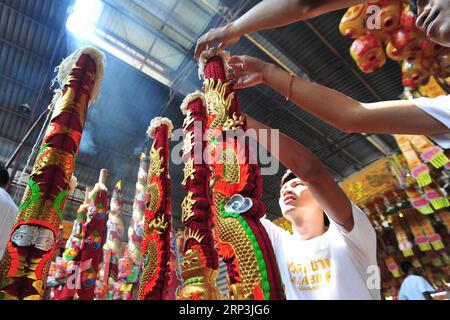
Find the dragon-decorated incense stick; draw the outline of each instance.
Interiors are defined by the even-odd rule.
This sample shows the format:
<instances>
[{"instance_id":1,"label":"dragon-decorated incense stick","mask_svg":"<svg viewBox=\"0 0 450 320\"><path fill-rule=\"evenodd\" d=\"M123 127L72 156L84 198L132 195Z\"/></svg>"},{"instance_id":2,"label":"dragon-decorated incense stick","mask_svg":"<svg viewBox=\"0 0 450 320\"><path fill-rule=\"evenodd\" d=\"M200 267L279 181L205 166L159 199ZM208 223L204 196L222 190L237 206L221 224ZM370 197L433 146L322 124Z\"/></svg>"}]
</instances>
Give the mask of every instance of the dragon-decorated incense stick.
<instances>
[{"instance_id":1,"label":"dragon-decorated incense stick","mask_svg":"<svg viewBox=\"0 0 450 320\"><path fill-rule=\"evenodd\" d=\"M98 93L103 73L103 55L95 49L87 47L75 52L64 60L58 68L57 80L61 86L55 93L50 109L52 110L51 117L35 162L20 206L18 214L7 244L7 249L0 265L0 299L35 300L43 299L49 267L55 248L55 240L58 236L58 229L62 219L62 212L65 204L86 117L89 103L95 100Z\"/></svg>"},{"instance_id":2,"label":"dragon-decorated incense stick","mask_svg":"<svg viewBox=\"0 0 450 320\"><path fill-rule=\"evenodd\" d=\"M142 250L144 259L142 273L139 286L138 297L141 300L161 300L164 296L168 281L170 253L171 208L170 194L171 184L169 173L169 140L173 127L171 121L166 118L157 117L152 120L147 133L149 137L153 139L153 143L150 153L150 165L148 175L148 179L146 197L146 205L143 234L143 243Z\"/></svg>"}]
</instances>

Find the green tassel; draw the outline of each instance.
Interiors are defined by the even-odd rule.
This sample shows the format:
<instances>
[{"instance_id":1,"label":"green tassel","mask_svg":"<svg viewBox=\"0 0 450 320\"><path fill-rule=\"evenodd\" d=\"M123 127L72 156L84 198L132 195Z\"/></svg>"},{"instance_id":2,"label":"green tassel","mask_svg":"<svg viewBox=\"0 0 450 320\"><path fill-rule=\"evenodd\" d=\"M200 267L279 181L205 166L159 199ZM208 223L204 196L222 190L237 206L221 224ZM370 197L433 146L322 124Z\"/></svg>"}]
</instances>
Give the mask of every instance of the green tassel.
<instances>
[{"instance_id":1,"label":"green tassel","mask_svg":"<svg viewBox=\"0 0 450 320\"><path fill-rule=\"evenodd\" d=\"M425 252L423 251L428 251L432 250L432 249L429 243L425 243L417 245L419 246L420 251Z\"/></svg>"},{"instance_id":2,"label":"green tassel","mask_svg":"<svg viewBox=\"0 0 450 320\"><path fill-rule=\"evenodd\" d=\"M429 162L436 168L440 168L447 164L449 162L450 162L449 158L445 155L445 154L441 153L437 155Z\"/></svg>"},{"instance_id":3,"label":"green tassel","mask_svg":"<svg viewBox=\"0 0 450 320\"><path fill-rule=\"evenodd\" d=\"M421 187L428 185L432 182L431 176L430 176L429 172L423 172L416 180L420 188Z\"/></svg>"},{"instance_id":4,"label":"green tassel","mask_svg":"<svg viewBox=\"0 0 450 320\"><path fill-rule=\"evenodd\" d=\"M414 268L420 268L423 266L419 263L421 262L417 259L414 259L412 262L412 264Z\"/></svg>"},{"instance_id":5,"label":"green tassel","mask_svg":"<svg viewBox=\"0 0 450 320\"><path fill-rule=\"evenodd\" d=\"M441 253L443 259L445 264L450 264L450 257L444 252L445 253Z\"/></svg>"},{"instance_id":6,"label":"green tassel","mask_svg":"<svg viewBox=\"0 0 450 320\"><path fill-rule=\"evenodd\" d=\"M431 243L431 244L434 250L437 251L438 251L444 248L445 247L442 241L440 240L436 241Z\"/></svg>"},{"instance_id":7,"label":"green tassel","mask_svg":"<svg viewBox=\"0 0 450 320\"><path fill-rule=\"evenodd\" d=\"M406 257L413 256L413 251L410 247L409 249L406 249L402 251L402 252L405 258Z\"/></svg>"},{"instance_id":8,"label":"green tassel","mask_svg":"<svg viewBox=\"0 0 450 320\"><path fill-rule=\"evenodd\" d=\"M429 205L421 207L420 208L416 208L417 210L423 214L430 214L434 213L434 212L433 208Z\"/></svg>"},{"instance_id":9,"label":"green tassel","mask_svg":"<svg viewBox=\"0 0 450 320\"><path fill-rule=\"evenodd\" d=\"M392 272L392 273L394 277L395 278L396 278L400 277L400 273L398 269L397 269L393 271Z\"/></svg>"},{"instance_id":10,"label":"green tassel","mask_svg":"<svg viewBox=\"0 0 450 320\"><path fill-rule=\"evenodd\" d=\"M443 264L442 260L439 258L434 259L432 261L432 265L435 267L441 267Z\"/></svg>"},{"instance_id":11,"label":"green tassel","mask_svg":"<svg viewBox=\"0 0 450 320\"><path fill-rule=\"evenodd\" d=\"M449 200L445 197L442 198L430 200L431 203L434 209L437 210L448 207L450 206L450 204Z\"/></svg>"}]
</instances>

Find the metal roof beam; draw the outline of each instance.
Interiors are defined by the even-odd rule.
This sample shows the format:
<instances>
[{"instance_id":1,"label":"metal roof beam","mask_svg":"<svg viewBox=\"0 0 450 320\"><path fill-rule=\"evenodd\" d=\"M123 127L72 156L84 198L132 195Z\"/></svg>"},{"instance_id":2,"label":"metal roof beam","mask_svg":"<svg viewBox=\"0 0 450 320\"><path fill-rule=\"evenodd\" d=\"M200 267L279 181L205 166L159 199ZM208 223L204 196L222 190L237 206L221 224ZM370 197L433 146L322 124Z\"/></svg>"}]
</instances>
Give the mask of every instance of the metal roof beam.
<instances>
[{"instance_id":1,"label":"metal roof beam","mask_svg":"<svg viewBox=\"0 0 450 320\"><path fill-rule=\"evenodd\" d=\"M37 20L30 16L29 16L22 12L10 6L9 6L2 2L0 2L0 6L1 6L8 9L21 16L22 16L28 20L41 26L49 31L49 32L54 33L56 34L57 32L55 29Z\"/></svg>"}]
</instances>

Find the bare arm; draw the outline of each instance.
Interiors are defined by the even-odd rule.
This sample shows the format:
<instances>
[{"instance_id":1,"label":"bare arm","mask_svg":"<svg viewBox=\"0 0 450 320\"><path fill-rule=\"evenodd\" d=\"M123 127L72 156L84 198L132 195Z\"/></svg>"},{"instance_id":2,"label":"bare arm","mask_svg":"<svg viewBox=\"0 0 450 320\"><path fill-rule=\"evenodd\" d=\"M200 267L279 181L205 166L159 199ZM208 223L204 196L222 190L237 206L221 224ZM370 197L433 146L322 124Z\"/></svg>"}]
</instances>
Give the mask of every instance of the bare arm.
<instances>
[{"instance_id":1,"label":"bare arm","mask_svg":"<svg viewBox=\"0 0 450 320\"><path fill-rule=\"evenodd\" d=\"M266 0L259 3L242 16L233 22L231 22L232 30L235 35L239 35L285 26L298 21L315 17L329 12L348 7L361 3L367 2L370 0L282 0Z\"/></svg>"},{"instance_id":2,"label":"bare arm","mask_svg":"<svg viewBox=\"0 0 450 320\"><path fill-rule=\"evenodd\" d=\"M194 55L197 59L207 46L211 46L221 44L222 49L229 44L236 42L242 35L263 30L285 26L298 21L318 16L333 11L369 1L370 0L266 0L260 2L239 18L223 27L212 29L198 40Z\"/></svg>"},{"instance_id":3,"label":"bare arm","mask_svg":"<svg viewBox=\"0 0 450 320\"><path fill-rule=\"evenodd\" d=\"M335 90L294 77L290 85L290 74L279 67L248 56L233 56L229 62L235 73L229 76L237 80L236 88L244 88L263 83L271 87L282 95L289 96L291 101L300 107L341 130L347 132L390 134L415 134L432 135L450 132L449 128L425 112L412 101L407 100L385 101L373 103L361 103Z\"/></svg>"},{"instance_id":4,"label":"bare arm","mask_svg":"<svg viewBox=\"0 0 450 320\"><path fill-rule=\"evenodd\" d=\"M351 231L354 224L351 204L348 198L333 178L326 167L321 163L320 159L305 147L293 139L281 133L279 135L279 151L278 160L289 169L306 184L323 209L326 211L335 222L343 226L346 231ZM278 152L272 152L271 137L271 129L265 125L246 115L248 127L256 130L258 142L275 156ZM258 130L263 129L268 130L268 135L267 139L259 140Z\"/></svg>"},{"instance_id":5,"label":"bare arm","mask_svg":"<svg viewBox=\"0 0 450 320\"><path fill-rule=\"evenodd\" d=\"M403 100L385 101L373 103L361 103L335 90L295 77L292 82L291 93L291 100L303 109L313 114L332 125L344 131L348 132L390 134L419 134L428 135L446 133L450 132L448 127L425 112L410 100ZM289 84L289 73L274 65L270 65L263 76L264 82L281 94L286 96Z\"/></svg>"}]
</instances>

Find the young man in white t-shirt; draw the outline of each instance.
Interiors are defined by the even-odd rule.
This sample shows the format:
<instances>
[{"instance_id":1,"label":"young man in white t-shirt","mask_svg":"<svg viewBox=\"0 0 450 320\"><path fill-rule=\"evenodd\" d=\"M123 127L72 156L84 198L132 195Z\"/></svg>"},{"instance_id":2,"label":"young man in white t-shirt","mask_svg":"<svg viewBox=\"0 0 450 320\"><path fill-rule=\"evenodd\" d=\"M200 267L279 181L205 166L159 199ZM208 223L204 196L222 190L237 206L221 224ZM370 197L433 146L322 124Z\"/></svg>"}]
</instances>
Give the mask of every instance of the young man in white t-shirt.
<instances>
[{"instance_id":1,"label":"young man in white t-shirt","mask_svg":"<svg viewBox=\"0 0 450 320\"><path fill-rule=\"evenodd\" d=\"M293 172L285 177L281 190L279 203L283 214L292 224L294 231L292 235L265 219L261 220L267 231L272 243L284 285L287 299L300 299L304 300L321 299L351 299L380 300L380 275L376 257L376 234L365 213L351 202L318 157L298 142L285 135L279 133L279 160ZM272 141L270 128L247 115L247 128L256 130L258 141L274 155L271 144L266 143ZM260 128L270 136L260 141L259 137ZM331 225L325 231L324 214L328 217Z\"/></svg>"}]
</instances>

